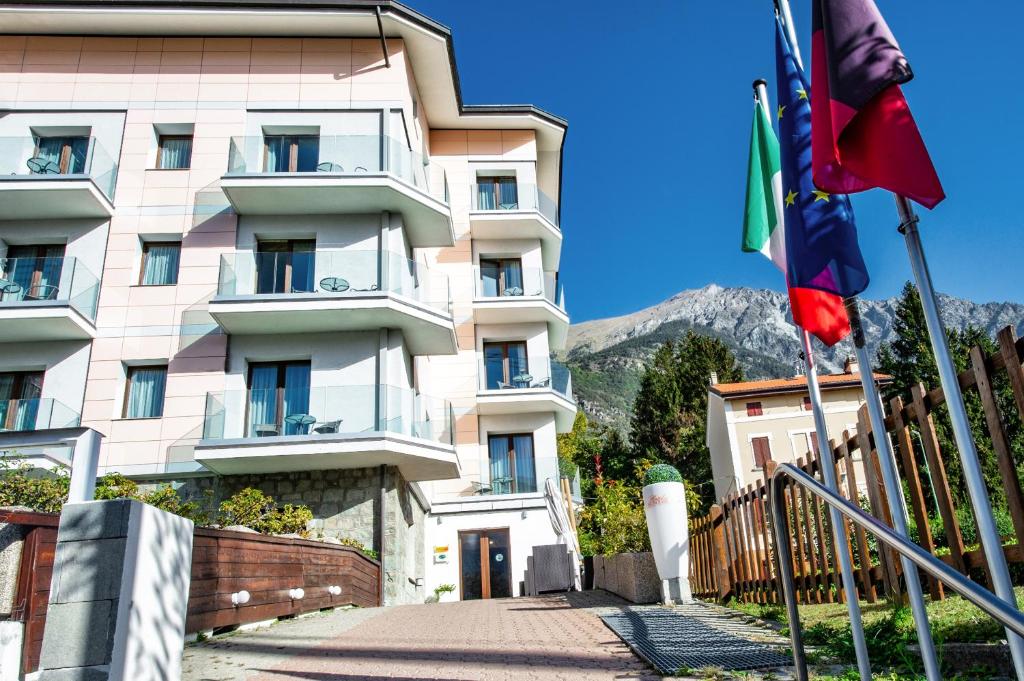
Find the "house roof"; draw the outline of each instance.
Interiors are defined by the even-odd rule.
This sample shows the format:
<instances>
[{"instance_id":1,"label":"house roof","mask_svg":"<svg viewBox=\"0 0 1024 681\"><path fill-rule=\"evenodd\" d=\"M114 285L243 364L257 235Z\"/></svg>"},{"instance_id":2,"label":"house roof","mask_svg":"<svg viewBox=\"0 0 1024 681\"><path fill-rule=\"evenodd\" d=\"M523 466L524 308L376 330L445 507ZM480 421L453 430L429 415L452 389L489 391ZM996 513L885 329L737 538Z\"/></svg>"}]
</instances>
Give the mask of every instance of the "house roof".
<instances>
[{"instance_id":1,"label":"house roof","mask_svg":"<svg viewBox=\"0 0 1024 681\"><path fill-rule=\"evenodd\" d=\"M709 391L726 399L764 395L805 392L808 390L806 376L798 376L793 378L764 380L715 384L709 386ZM843 373L818 376L819 384L822 390L836 389L852 387L860 387L861 375L857 373ZM884 384L890 383L892 379L888 374L875 373L874 377L877 382Z\"/></svg>"}]
</instances>

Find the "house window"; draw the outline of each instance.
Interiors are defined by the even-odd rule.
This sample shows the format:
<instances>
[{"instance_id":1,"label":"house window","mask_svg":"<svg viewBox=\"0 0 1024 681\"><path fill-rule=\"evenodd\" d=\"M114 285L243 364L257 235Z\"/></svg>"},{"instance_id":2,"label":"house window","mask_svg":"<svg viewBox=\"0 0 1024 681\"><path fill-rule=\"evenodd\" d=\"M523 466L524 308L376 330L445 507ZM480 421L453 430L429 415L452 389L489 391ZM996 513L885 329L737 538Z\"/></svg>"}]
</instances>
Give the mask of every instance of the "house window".
<instances>
[{"instance_id":1,"label":"house window","mask_svg":"<svg viewBox=\"0 0 1024 681\"><path fill-rule=\"evenodd\" d=\"M20 300L56 300L58 297L61 275L63 269L65 249L64 245L19 245L9 247L6 258L0 259L0 272L8 283L1 298L5 301Z\"/></svg>"},{"instance_id":2,"label":"house window","mask_svg":"<svg viewBox=\"0 0 1024 681\"><path fill-rule=\"evenodd\" d=\"M284 293L310 293L314 291L315 240L265 240L258 243L256 257L256 294Z\"/></svg>"},{"instance_id":3,"label":"house window","mask_svg":"<svg viewBox=\"0 0 1024 681\"><path fill-rule=\"evenodd\" d=\"M124 410L124 418L129 419L154 418L162 416L164 403L167 373L167 366L145 366L129 367L127 378L127 393Z\"/></svg>"},{"instance_id":4,"label":"house window","mask_svg":"<svg viewBox=\"0 0 1024 681\"><path fill-rule=\"evenodd\" d=\"M319 154L320 138L315 135L264 135L264 172L275 172L279 173L290 172L316 172L319 161Z\"/></svg>"},{"instance_id":5,"label":"house window","mask_svg":"<svg viewBox=\"0 0 1024 681\"><path fill-rule=\"evenodd\" d=\"M522 264L520 259L489 259L480 259L481 287L481 296L486 297L515 296L524 296L524 288Z\"/></svg>"},{"instance_id":6,"label":"house window","mask_svg":"<svg viewBox=\"0 0 1024 681\"><path fill-rule=\"evenodd\" d=\"M537 492L537 481L532 434L515 434L513 435L493 435L488 438L491 494L501 494Z\"/></svg>"},{"instance_id":7,"label":"house window","mask_svg":"<svg viewBox=\"0 0 1024 681\"><path fill-rule=\"evenodd\" d=\"M193 139L192 135L160 135L156 163L156 169L190 169Z\"/></svg>"},{"instance_id":8,"label":"house window","mask_svg":"<svg viewBox=\"0 0 1024 681\"><path fill-rule=\"evenodd\" d=\"M84 174L89 147L89 138L85 136L36 136L35 141L35 148L34 157L30 159L29 166L33 173L40 174Z\"/></svg>"},{"instance_id":9,"label":"house window","mask_svg":"<svg viewBox=\"0 0 1024 681\"><path fill-rule=\"evenodd\" d=\"M802 408L805 411L812 411L812 405L811 400L809 396L803 397Z\"/></svg>"},{"instance_id":10,"label":"house window","mask_svg":"<svg viewBox=\"0 0 1024 681\"><path fill-rule=\"evenodd\" d=\"M772 460L770 442L768 437L755 437L751 439L751 445L753 450L754 462L755 468L764 468L765 463Z\"/></svg>"},{"instance_id":11,"label":"house window","mask_svg":"<svg viewBox=\"0 0 1024 681\"><path fill-rule=\"evenodd\" d=\"M746 403L747 416L759 416L763 415L762 403L759 401L754 402L750 402Z\"/></svg>"},{"instance_id":12,"label":"house window","mask_svg":"<svg viewBox=\"0 0 1024 681\"><path fill-rule=\"evenodd\" d=\"M44 376L43 372L0 372L0 430L17 431L35 430L39 407Z\"/></svg>"},{"instance_id":13,"label":"house window","mask_svg":"<svg viewBox=\"0 0 1024 681\"><path fill-rule=\"evenodd\" d=\"M518 188L515 176L477 176L477 202L476 209L481 210L519 210Z\"/></svg>"},{"instance_id":14,"label":"house window","mask_svg":"<svg viewBox=\"0 0 1024 681\"><path fill-rule=\"evenodd\" d=\"M798 433L794 435L794 453L796 457L804 457L811 451L816 457L819 453L817 437L816 432L808 432L806 433Z\"/></svg>"},{"instance_id":15,"label":"house window","mask_svg":"<svg viewBox=\"0 0 1024 681\"><path fill-rule=\"evenodd\" d=\"M487 390L531 387L532 379L529 373L526 342L521 341L513 342L496 342L484 343L483 350L486 386Z\"/></svg>"},{"instance_id":16,"label":"house window","mask_svg":"<svg viewBox=\"0 0 1024 681\"><path fill-rule=\"evenodd\" d=\"M250 364L248 382L248 437L262 437L282 435L303 435L308 433L314 419L310 415L310 385L311 369L309 360L288 362L258 363Z\"/></svg>"},{"instance_id":17,"label":"house window","mask_svg":"<svg viewBox=\"0 0 1024 681\"><path fill-rule=\"evenodd\" d=\"M178 279L181 246L180 242L145 242L143 245L142 264L139 283L144 286L175 285Z\"/></svg>"}]
</instances>

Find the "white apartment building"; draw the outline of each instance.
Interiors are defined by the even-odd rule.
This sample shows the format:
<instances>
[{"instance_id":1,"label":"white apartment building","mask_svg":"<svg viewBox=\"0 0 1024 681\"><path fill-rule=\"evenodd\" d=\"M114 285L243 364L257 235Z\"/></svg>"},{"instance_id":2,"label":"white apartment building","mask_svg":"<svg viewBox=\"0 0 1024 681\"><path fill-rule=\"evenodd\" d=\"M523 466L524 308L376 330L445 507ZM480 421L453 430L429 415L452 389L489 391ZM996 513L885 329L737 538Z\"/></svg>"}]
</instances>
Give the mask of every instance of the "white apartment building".
<instances>
[{"instance_id":1,"label":"white apartment building","mask_svg":"<svg viewBox=\"0 0 1024 681\"><path fill-rule=\"evenodd\" d=\"M12 2L0 3L0 297L0 447L58 457L45 434L81 424L102 433L100 473L118 471L144 482L173 481L187 496L211 489L217 501L249 485L314 510L314 534L354 538L381 553L386 603L422 601L438 584L453 583L462 599L518 595L531 546L557 542L545 505L544 482L559 477L555 434L569 430L576 410L568 372L549 357L564 345L569 322L559 275L562 150L567 122L532 106L466 106L461 97L450 30L394 1L333 0L316 3L135 0ZM31 448L16 445L26 432L34 435Z\"/></svg>"}]
</instances>

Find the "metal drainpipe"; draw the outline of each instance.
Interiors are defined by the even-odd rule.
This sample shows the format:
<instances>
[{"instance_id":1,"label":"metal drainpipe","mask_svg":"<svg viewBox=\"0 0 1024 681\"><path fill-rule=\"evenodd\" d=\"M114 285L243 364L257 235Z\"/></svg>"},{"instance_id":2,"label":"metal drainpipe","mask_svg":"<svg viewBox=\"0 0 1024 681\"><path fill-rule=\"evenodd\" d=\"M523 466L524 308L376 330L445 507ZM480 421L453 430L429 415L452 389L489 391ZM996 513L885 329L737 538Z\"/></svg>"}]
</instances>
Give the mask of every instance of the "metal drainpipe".
<instances>
[{"instance_id":1,"label":"metal drainpipe","mask_svg":"<svg viewBox=\"0 0 1024 681\"><path fill-rule=\"evenodd\" d=\"M380 470L379 511L377 520L378 544L379 578L379 598L381 607L385 604L385 559L384 555L385 549L385 519L386 497L386 479L387 469L386 465L382 464Z\"/></svg>"}]
</instances>

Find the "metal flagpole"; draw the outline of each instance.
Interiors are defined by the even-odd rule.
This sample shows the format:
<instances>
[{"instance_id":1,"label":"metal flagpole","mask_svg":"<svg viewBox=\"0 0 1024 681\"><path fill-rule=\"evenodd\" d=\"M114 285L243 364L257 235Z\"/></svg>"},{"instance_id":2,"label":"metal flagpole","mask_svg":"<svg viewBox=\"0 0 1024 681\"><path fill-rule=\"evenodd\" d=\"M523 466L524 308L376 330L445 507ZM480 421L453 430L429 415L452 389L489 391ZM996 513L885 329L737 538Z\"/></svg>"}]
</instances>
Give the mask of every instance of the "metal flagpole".
<instances>
[{"instance_id":1,"label":"metal flagpole","mask_svg":"<svg viewBox=\"0 0 1024 681\"><path fill-rule=\"evenodd\" d=\"M859 670L862 681L871 681L870 663L863 626L853 567L848 534L844 531L846 526L838 510L830 506L829 510L833 531L833 543L834 553L838 560L843 584ZM810 334L797 324L801 342L806 376L817 438L819 460L823 482L832 490L839 491L835 465L823 409L816 367L814 362ZM765 81L759 79L754 86L760 104L771 116ZM797 617L797 622L790 622L790 627L799 627L798 613L789 613L790 618ZM797 669L798 673L806 673L806 669Z\"/></svg>"},{"instance_id":2,"label":"metal flagpole","mask_svg":"<svg viewBox=\"0 0 1024 681\"><path fill-rule=\"evenodd\" d=\"M887 502L896 533L909 540L908 522L902 484L898 474L895 457L886 429L881 399L874 378L870 355L866 343L859 311L859 303L855 296L844 300L850 324L859 367L862 385L883 479L887 492ZM921 583L916 565L908 557L900 555L926 677L930 681L941 681L941 675L934 644L930 631ZM867 452L862 452L863 465L870 465Z\"/></svg>"},{"instance_id":3,"label":"metal flagpole","mask_svg":"<svg viewBox=\"0 0 1024 681\"><path fill-rule=\"evenodd\" d=\"M908 199L894 194L900 218L899 230L904 236L928 331L953 429L955 441L959 450L964 476L978 528L978 532L996 595L1016 608L1016 602L1000 536L997 530L965 408L956 370L950 355L944 327L939 314L937 300L918 230L918 218ZM1024 640L1008 629L1006 633L1018 680L1024 681Z\"/></svg>"}]
</instances>

